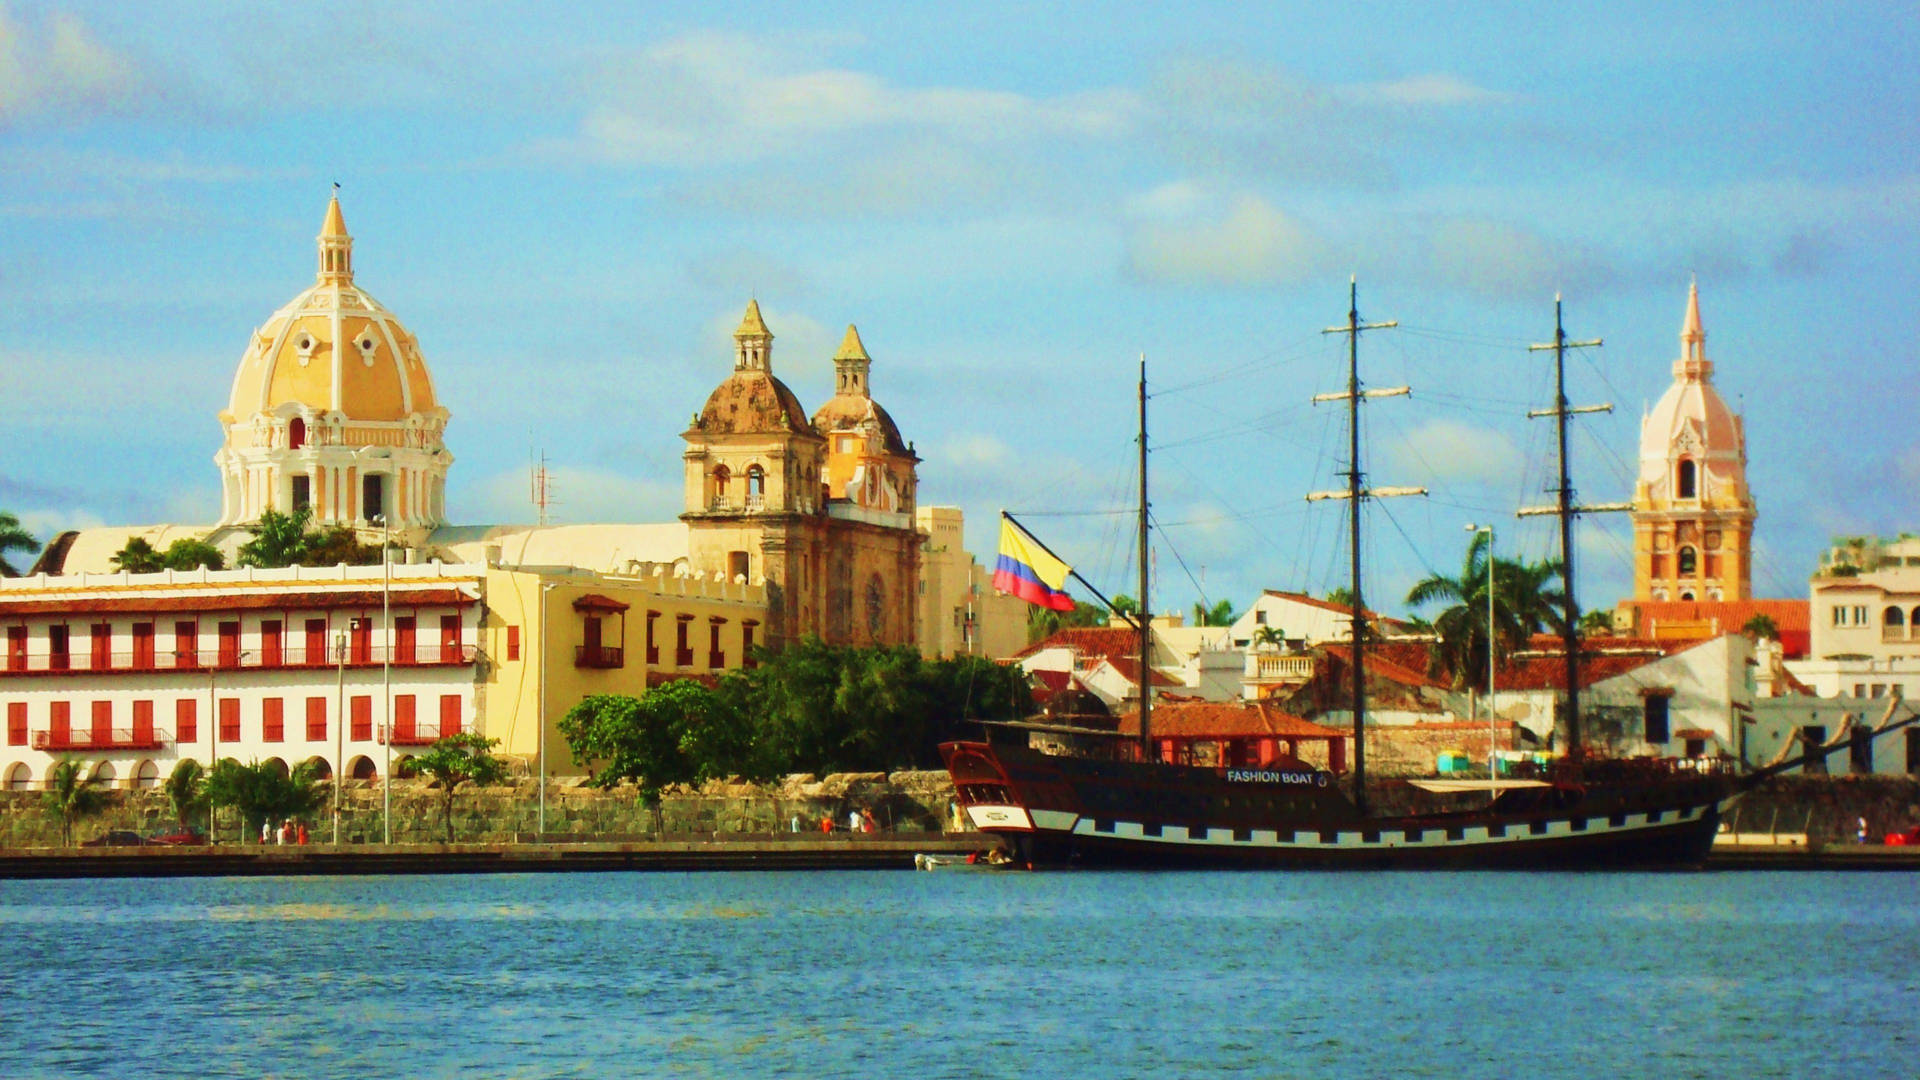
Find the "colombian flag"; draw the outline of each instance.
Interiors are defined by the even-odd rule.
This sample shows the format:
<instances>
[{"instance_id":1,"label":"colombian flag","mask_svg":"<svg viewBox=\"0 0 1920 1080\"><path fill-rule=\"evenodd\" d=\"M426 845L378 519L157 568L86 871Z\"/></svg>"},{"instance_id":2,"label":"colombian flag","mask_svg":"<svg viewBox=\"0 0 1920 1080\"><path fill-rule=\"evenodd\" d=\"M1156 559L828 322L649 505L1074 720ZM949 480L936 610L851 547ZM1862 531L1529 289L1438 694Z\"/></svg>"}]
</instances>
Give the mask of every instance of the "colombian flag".
<instances>
[{"instance_id":1,"label":"colombian flag","mask_svg":"<svg viewBox=\"0 0 1920 1080\"><path fill-rule=\"evenodd\" d=\"M1063 589L1071 568L1052 554L1009 518L1003 516L998 558L993 578L994 589L1032 604L1059 611L1072 611L1075 603Z\"/></svg>"}]
</instances>

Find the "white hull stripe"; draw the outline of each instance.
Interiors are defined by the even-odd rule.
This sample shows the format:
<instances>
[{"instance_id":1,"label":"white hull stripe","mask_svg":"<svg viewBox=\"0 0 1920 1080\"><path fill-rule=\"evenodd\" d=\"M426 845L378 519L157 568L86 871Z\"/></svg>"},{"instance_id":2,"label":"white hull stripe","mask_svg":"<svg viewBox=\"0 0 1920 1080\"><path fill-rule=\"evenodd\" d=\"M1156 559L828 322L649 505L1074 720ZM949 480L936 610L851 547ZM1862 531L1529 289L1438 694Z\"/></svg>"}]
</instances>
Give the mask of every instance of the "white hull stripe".
<instances>
[{"instance_id":1,"label":"white hull stripe","mask_svg":"<svg viewBox=\"0 0 1920 1080\"><path fill-rule=\"evenodd\" d=\"M1236 835L1235 830L1218 828L1191 830L1184 826L1166 825L1151 835L1142 823L1119 820L1101 822L1068 812L1025 809L1014 805L968 806L974 825L984 830L1005 829L1124 840L1142 843L1225 848L1312 849L1430 849L1526 842L1543 839L1624 834L1699 820L1707 811L1705 804L1660 814L1658 820L1645 813L1625 815L1623 825L1614 825L1608 816L1547 819L1536 832L1531 822L1508 823L1504 835L1495 836L1486 825L1461 827L1457 838L1444 826L1423 827L1417 840L1408 838L1406 829L1341 830L1326 840L1318 830L1283 831L1256 829ZM1575 829L1574 820L1584 821L1584 828ZM1378 838L1366 840L1369 833Z\"/></svg>"}]
</instances>

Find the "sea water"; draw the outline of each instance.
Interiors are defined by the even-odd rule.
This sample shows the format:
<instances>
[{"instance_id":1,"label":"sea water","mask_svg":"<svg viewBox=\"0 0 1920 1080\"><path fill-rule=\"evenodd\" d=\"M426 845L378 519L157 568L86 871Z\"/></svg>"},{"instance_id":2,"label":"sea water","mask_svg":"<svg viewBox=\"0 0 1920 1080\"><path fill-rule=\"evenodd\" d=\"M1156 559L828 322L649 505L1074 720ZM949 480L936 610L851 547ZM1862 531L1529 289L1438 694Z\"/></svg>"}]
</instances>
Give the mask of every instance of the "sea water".
<instances>
[{"instance_id":1,"label":"sea water","mask_svg":"<svg viewBox=\"0 0 1920 1080\"><path fill-rule=\"evenodd\" d=\"M0 1077L1212 1077L1916 1077L1920 1067L1920 879L1902 874L1748 873L1598 874L970 872L662 873L0 882Z\"/></svg>"}]
</instances>

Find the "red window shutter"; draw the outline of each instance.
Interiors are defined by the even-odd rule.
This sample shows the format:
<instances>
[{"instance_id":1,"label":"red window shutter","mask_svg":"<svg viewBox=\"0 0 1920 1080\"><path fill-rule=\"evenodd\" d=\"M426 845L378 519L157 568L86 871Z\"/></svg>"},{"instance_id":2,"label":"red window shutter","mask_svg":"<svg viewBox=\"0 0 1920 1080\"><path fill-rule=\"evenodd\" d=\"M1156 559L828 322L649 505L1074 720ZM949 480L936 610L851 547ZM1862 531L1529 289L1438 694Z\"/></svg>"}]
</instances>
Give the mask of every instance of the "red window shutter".
<instances>
[{"instance_id":1,"label":"red window shutter","mask_svg":"<svg viewBox=\"0 0 1920 1080\"><path fill-rule=\"evenodd\" d=\"M414 737L416 728L415 696L411 694L403 694L394 696L394 738L408 741Z\"/></svg>"},{"instance_id":2,"label":"red window shutter","mask_svg":"<svg viewBox=\"0 0 1920 1080\"><path fill-rule=\"evenodd\" d=\"M365 695L361 695L350 698L350 728L349 737L357 741L368 741L372 739L372 697Z\"/></svg>"},{"instance_id":3,"label":"red window shutter","mask_svg":"<svg viewBox=\"0 0 1920 1080\"><path fill-rule=\"evenodd\" d=\"M24 671L27 665L27 628L23 626L8 627L7 658L7 670Z\"/></svg>"},{"instance_id":4,"label":"red window shutter","mask_svg":"<svg viewBox=\"0 0 1920 1080\"><path fill-rule=\"evenodd\" d=\"M274 667L281 666L283 658L283 626L279 620L266 620L261 623L261 666Z\"/></svg>"},{"instance_id":5,"label":"red window shutter","mask_svg":"<svg viewBox=\"0 0 1920 1080\"><path fill-rule=\"evenodd\" d=\"M181 698L176 701L175 734L176 745L197 743L197 700L193 698Z\"/></svg>"},{"instance_id":6,"label":"red window shutter","mask_svg":"<svg viewBox=\"0 0 1920 1080\"><path fill-rule=\"evenodd\" d=\"M154 667L154 625L151 621L133 624L133 646L132 665L138 669L150 669Z\"/></svg>"},{"instance_id":7,"label":"red window shutter","mask_svg":"<svg viewBox=\"0 0 1920 1080\"><path fill-rule=\"evenodd\" d=\"M27 706L25 702L9 702L7 708L7 736L8 746L25 746L28 740Z\"/></svg>"},{"instance_id":8,"label":"red window shutter","mask_svg":"<svg viewBox=\"0 0 1920 1080\"><path fill-rule=\"evenodd\" d=\"M311 742L324 741L327 737L327 716L326 701L325 697L311 696L306 699L306 739Z\"/></svg>"},{"instance_id":9,"label":"red window shutter","mask_svg":"<svg viewBox=\"0 0 1920 1080\"><path fill-rule=\"evenodd\" d=\"M177 621L174 628L175 643L174 647L175 667L194 667L199 665L197 642L197 624L193 621Z\"/></svg>"},{"instance_id":10,"label":"red window shutter","mask_svg":"<svg viewBox=\"0 0 1920 1080\"><path fill-rule=\"evenodd\" d=\"M240 742L240 702L236 697L219 700L218 707L219 739L230 744Z\"/></svg>"},{"instance_id":11,"label":"red window shutter","mask_svg":"<svg viewBox=\"0 0 1920 1080\"><path fill-rule=\"evenodd\" d=\"M443 738L459 733L462 729L461 708L461 696L457 694L447 694L440 697L440 717L439 736Z\"/></svg>"},{"instance_id":12,"label":"red window shutter","mask_svg":"<svg viewBox=\"0 0 1920 1080\"><path fill-rule=\"evenodd\" d=\"M270 742L284 742L284 723L283 698L271 697L262 701L263 741Z\"/></svg>"},{"instance_id":13,"label":"red window shutter","mask_svg":"<svg viewBox=\"0 0 1920 1080\"><path fill-rule=\"evenodd\" d=\"M50 740L55 748L67 748L71 742L71 703L66 701L52 701L50 705Z\"/></svg>"},{"instance_id":14,"label":"red window shutter","mask_svg":"<svg viewBox=\"0 0 1920 1080\"><path fill-rule=\"evenodd\" d=\"M306 663L316 665L328 662L326 634L327 625L325 619L306 619L304 626L304 658Z\"/></svg>"},{"instance_id":15,"label":"red window shutter","mask_svg":"<svg viewBox=\"0 0 1920 1080\"><path fill-rule=\"evenodd\" d=\"M151 746L154 742L154 708L152 700L134 700L132 707L132 733L134 744L142 747Z\"/></svg>"},{"instance_id":16,"label":"red window shutter","mask_svg":"<svg viewBox=\"0 0 1920 1080\"><path fill-rule=\"evenodd\" d=\"M94 746L108 746L112 741L112 701L93 701L91 705L91 738Z\"/></svg>"},{"instance_id":17,"label":"red window shutter","mask_svg":"<svg viewBox=\"0 0 1920 1080\"><path fill-rule=\"evenodd\" d=\"M396 618L394 628L396 636L393 663L404 665L415 663L416 649L415 645L416 635L416 619L409 616Z\"/></svg>"},{"instance_id":18,"label":"red window shutter","mask_svg":"<svg viewBox=\"0 0 1920 1080\"><path fill-rule=\"evenodd\" d=\"M459 615L443 615L440 619L440 659L442 663L458 663L461 658L461 623Z\"/></svg>"},{"instance_id":19,"label":"red window shutter","mask_svg":"<svg viewBox=\"0 0 1920 1080\"><path fill-rule=\"evenodd\" d=\"M240 623L236 621L218 623L219 645L219 664L229 667L238 665L240 656Z\"/></svg>"},{"instance_id":20,"label":"red window shutter","mask_svg":"<svg viewBox=\"0 0 1920 1080\"><path fill-rule=\"evenodd\" d=\"M506 629L506 658L510 661L516 661L520 659L521 644L520 639L520 627L516 625L509 625Z\"/></svg>"},{"instance_id":21,"label":"red window shutter","mask_svg":"<svg viewBox=\"0 0 1920 1080\"><path fill-rule=\"evenodd\" d=\"M111 625L106 623L98 623L91 626L91 645L90 666L94 669L106 669L111 667Z\"/></svg>"}]
</instances>

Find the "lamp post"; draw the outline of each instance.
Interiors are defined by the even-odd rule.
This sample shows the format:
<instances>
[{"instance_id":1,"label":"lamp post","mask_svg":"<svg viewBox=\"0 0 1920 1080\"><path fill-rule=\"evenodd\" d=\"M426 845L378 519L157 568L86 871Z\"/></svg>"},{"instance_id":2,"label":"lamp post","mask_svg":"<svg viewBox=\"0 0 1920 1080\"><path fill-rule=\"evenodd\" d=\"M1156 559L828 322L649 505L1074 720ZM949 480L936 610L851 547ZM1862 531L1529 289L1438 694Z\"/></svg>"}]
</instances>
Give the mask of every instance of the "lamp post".
<instances>
[{"instance_id":1,"label":"lamp post","mask_svg":"<svg viewBox=\"0 0 1920 1080\"><path fill-rule=\"evenodd\" d=\"M374 516L373 521L381 527L383 538L381 548L383 575L383 745L384 749L383 784L383 844L391 844L391 788L392 758L391 741L393 736L391 683L392 631L390 600L391 568L390 557L391 529L390 517L383 513Z\"/></svg>"},{"instance_id":2,"label":"lamp post","mask_svg":"<svg viewBox=\"0 0 1920 1080\"><path fill-rule=\"evenodd\" d=\"M559 582L544 582L540 590L540 631L539 649L535 655L539 668L538 676L537 741L537 839L544 843L546 769L545 764L545 747L547 739L547 691L546 676L550 650L548 640L548 593L558 586Z\"/></svg>"},{"instance_id":3,"label":"lamp post","mask_svg":"<svg viewBox=\"0 0 1920 1080\"><path fill-rule=\"evenodd\" d=\"M333 832L332 843L337 846L340 842L342 789L345 777L344 766L344 732L346 721L344 702L344 671L347 657L348 641L346 632L336 632L334 640L337 663L336 707L335 714L336 744L333 784Z\"/></svg>"},{"instance_id":4,"label":"lamp post","mask_svg":"<svg viewBox=\"0 0 1920 1080\"><path fill-rule=\"evenodd\" d=\"M217 651L214 660L209 666L209 724L210 746L207 777L210 781L218 760L219 728L220 720L216 687L216 679L220 664L220 658ZM215 807L209 799L209 818L208 841L212 843L216 834ZM239 668L249 656L251 652L241 652L235 655L234 666Z\"/></svg>"},{"instance_id":5,"label":"lamp post","mask_svg":"<svg viewBox=\"0 0 1920 1080\"><path fill-rule=\"evenodd\" d=\"M1489 717L1489 731L1490 735L1489 758L1490 794L1497 793L1497 710L1495 704L1496 643L1497 627L1495 612L1494 545L1495 534L1493 525L1467 524L1466 529L1471 532L1485 532L1488 539L1486 554L1487 565L1488 617L1488 662L1486 698Z\"/></svg>"}]
</instances>

